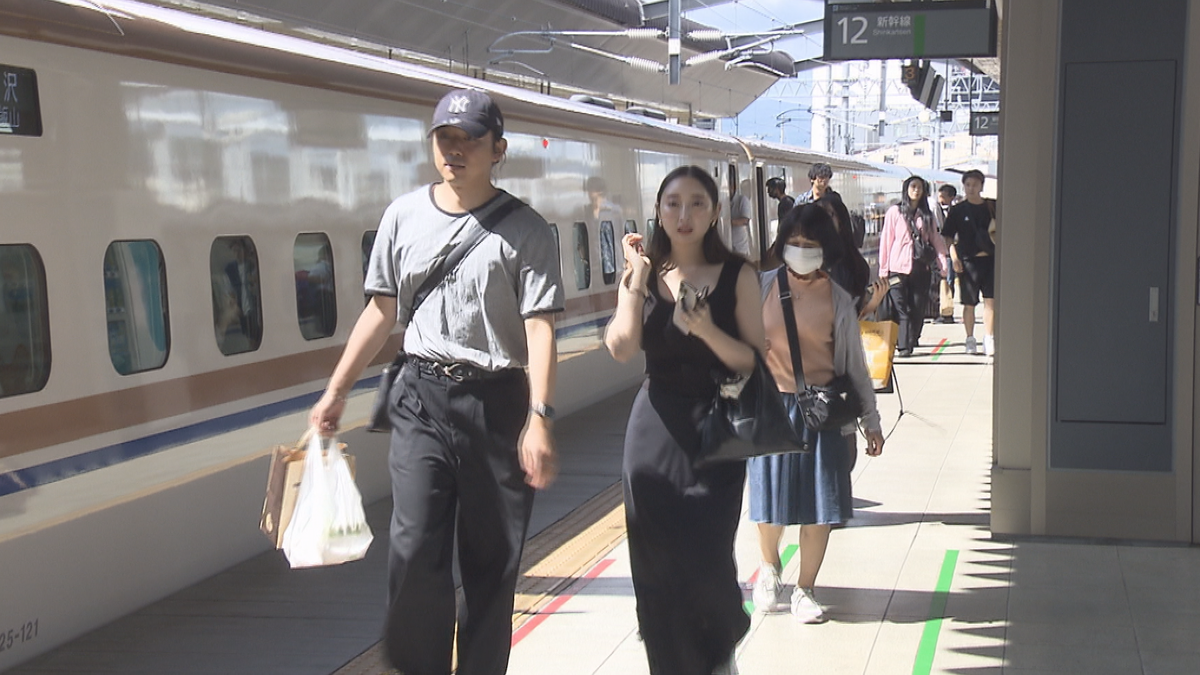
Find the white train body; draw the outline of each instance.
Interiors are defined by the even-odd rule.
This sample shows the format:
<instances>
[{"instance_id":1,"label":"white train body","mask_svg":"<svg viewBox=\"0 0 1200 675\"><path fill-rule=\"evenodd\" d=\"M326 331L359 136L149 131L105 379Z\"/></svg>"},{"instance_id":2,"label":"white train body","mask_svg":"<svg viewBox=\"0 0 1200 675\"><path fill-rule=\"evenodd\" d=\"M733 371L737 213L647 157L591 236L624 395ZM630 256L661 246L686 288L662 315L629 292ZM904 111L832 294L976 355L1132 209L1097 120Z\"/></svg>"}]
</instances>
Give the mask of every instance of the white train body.
<instances>
[{"instance_id":1,"label":"white train body","mask_svg":"<svg viewBox=\"0 0 1200 675\"><path fill-rule=\"evenodd\" d=\"M0 2L0 69L24 68L35 72L43 128L40 136L0 135L0 426L0 634L36 622L37 636L0 649L0 671L268 547L256 524L270 446L296 438L362 307L364 241L392 198L435 180L426 131L433 104L448 89L475 85L492 91L507 116L508 155L496 183L533 205L558 231L568 310L559 318L559 408L569 413L639 381L642 364L616 364L601 347L600 334L615 304L615 285L621 271L620 236L629 226L645 232L659 181L675 166L694 163L712 170L722 188L722 214L739 176L756 181L756 241L766 236L775 208L761 188L764 178L785 174L794 193L807 189L806 171L817 160L834 165L836 187L860 214L877 191L896 197L906 171L671 125L132 2L107 2L111 16L79 3ZM220 329L222 287L234 240L249 241L256 255L257 287L258 329ZM356 448L364 496L370 500L387 495L385 439ZM593 209L584 188L597 176L608 185L604 207ZM363 417L369 379L346 419ZM259 333L242 344L228 341L237 331ZM386 361L398 345L394 339L376 361Z\"/></svg>"}]
</instances>

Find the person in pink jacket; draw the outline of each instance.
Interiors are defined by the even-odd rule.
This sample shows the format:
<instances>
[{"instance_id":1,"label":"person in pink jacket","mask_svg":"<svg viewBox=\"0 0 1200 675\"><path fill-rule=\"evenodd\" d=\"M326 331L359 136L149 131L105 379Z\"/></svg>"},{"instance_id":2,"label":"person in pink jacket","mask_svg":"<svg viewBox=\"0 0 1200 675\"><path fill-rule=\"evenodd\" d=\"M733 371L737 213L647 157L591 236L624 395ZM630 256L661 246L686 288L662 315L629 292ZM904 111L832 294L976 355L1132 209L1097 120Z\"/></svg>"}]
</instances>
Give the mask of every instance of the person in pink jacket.
<instances>
[{"instance_id":1,"label":"person in pink jacket","mask_svg":"<svg viewBox=\"0 0 1200 675\"><path fill-rule=\"evenodd\" d=\"M948 253L944 242L935 229L934 220L927 203L927 184L920 176L911 176L903 182L901 203L891 207L886 213L879 243L879 277L888 281L890 288L889 293L899 321L898 355L904 357L911 356L917 344L930 295L931 271L936 264L944 277L948 270Z\"/></svg>"}]
</instances>

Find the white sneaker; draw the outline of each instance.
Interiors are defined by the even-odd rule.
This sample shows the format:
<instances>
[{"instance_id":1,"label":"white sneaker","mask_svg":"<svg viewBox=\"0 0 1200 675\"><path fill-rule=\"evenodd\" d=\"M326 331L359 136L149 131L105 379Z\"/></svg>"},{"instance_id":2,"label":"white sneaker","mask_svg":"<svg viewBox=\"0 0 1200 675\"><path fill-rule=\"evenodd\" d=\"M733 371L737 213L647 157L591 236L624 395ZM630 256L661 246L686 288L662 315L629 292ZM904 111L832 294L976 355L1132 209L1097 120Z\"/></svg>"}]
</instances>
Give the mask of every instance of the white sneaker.
<instances>
[{"instance_id":1,"label":"white sneaker","mask_svg":"<svg viewBox=\"0 0 1200 675\"><path fill-rule=\"evenodd\" d=\"M771 564L764 562L760 564L752 595L752 600L756 611L764 613L774 613L782 610L782 584L779 571Z\"/></svg>"},{"instance_id":2,"label":"white sneaker","mask_svg":"<svg viewBox=\"0 0 1200 675\"><path fill-rule=\"evenodd\" d=\"M740 675L736 663L735 654L732 653L728 661L720 664L715 668L712 675Z\"/></svg>"},{"instance_id":3,"label":"white sneaker","mask_svg":"<svg viewBox=\"0 0 1200 675\"><path fill-rule=\"evenodd\" d=\"M984 354L987 356L994 356L995 352L994 336L990 335L986 335L983 342L984 348Z\"/></svg>"},{"instance_id":4,"label":"white sneaker","mask_svg":"<svg viewBox=\"0 0 1200 675\"><path fill-rule=\"evenodd\" d=\"M792 594L791 603L791 612L794 618L801 623L810 624L823 623L826 619L824 608L816 601L812 594L812 590L797 587Z\"/></svg>"},{"instance_id":5,"label":"white sneaker","mask_svg":"<svg viewBox=\"0 0 1200 675\"><path fill-rule=\"evenodd\" d=\"M973 337L967 337L965 343L965 353L969 355L973 355L977 354L978 350L978 345L977 340Z\"/></svg>"}]
</instances>

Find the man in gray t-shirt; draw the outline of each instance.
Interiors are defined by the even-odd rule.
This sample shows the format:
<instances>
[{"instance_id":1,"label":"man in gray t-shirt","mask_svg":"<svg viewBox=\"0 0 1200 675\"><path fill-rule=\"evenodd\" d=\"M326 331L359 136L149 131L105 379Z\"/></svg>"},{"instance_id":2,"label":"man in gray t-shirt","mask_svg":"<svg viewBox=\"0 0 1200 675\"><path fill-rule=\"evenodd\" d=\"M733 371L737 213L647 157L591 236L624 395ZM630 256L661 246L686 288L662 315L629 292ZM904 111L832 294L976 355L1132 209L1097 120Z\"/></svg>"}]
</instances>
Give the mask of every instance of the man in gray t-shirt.
<instances>
[{"instance_id":1,"label":"man in gray t-shirt","mask_svg":"<svg viewBox=\"0 0 1200 675\"><path fill-rule=\"evenodd\" d=\"M389 598L384 647L392 666L404 673L449 673L457 618L451 555L456 542L467 611L457 630L458 675L495 675L506 671L510 649L513 596L535 489L546 487L556 473L551 397L557 360L553 314L563 310L564 298L554 235L537 212L491 184L491 170L504 158L503 118L497 105L482 91L460 90L448 93L437 106L431 127L432 156L442 181L397 198L383 215L368 265L364 291L372 297L353 330L325 393L309 418L326 435L337 429L348 391L386 341L397 322L404 326L404 361L388 402L392 433L389 459L393 502L389 555ZM418 291L451 252L478 232L484 236L413 310Z\"/></svg>"}]
</instances>

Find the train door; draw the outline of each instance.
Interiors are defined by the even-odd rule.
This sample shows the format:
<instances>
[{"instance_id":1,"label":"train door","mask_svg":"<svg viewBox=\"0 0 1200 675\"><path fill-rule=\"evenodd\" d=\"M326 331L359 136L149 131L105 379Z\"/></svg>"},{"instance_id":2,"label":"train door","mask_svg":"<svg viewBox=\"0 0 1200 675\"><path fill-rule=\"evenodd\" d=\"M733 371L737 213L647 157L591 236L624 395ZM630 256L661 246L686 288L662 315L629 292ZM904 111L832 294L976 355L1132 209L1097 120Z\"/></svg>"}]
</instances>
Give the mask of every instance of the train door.
<instances>
[{"instance_id":1,"label":"train door","mask_svg":"<svg viewBox=\"0 0 1200 675\"><path fill-rule=\"evenodd\" d=\"M754 170L754 211L755 215L754 220L759 227L752 227L751 230L756 240L751 250L757 252L758 262L767 259L767 248L769 241L767 227L768 222L765 186L765 166L761 163L756 163Z\"/></svg>"}]
</instances>

